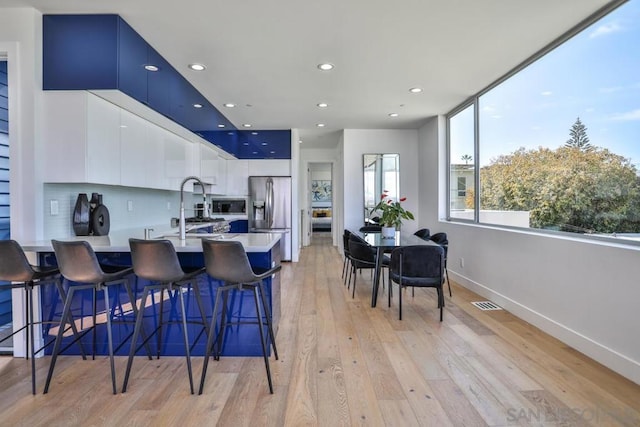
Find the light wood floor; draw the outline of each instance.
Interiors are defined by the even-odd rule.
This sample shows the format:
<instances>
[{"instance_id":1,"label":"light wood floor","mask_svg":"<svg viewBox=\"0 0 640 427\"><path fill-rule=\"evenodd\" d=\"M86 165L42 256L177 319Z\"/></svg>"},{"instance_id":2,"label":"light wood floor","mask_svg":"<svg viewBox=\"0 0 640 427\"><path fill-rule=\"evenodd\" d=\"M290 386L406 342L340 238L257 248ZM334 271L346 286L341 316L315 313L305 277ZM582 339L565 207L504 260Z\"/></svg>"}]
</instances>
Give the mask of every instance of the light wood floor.
<instances>
[{"instance_id":1,"label":"light wood floor","mask_svg":"<svg viewBox=\"0 0 640 427\"><path fill-rule=\"evenodd\" d=\"M276 393L270 396L261 358L227 358L210 363L204 396L189 395L184 359L167 357L152 361L136 359L128 392L111 395L108 358L92 361L70 356L61 358L49 394L41 395L49 358L38 359L38 395L31 396L29 363L22 359L0 358L0 426L185 426L340 425L401 426L422 425L443 426L564 425L640 425L640 386L634 384L506 312L481 312L469 303L482 298L458 286L453 286L453 298L447 297L443 324L439 322L433 290L420 290L412 300L410 291L405 294L403 320L397 321L397 303L388 309L384 292L376 308L370 308L370 275L366 272L359 277L355 299L347 292L340 279L342 260L326 234L314 234L314 245L303 250L299 264L287 264L283 270L282 316L277 341L281 360L271 359ZM121 383L126 359L117 358L118 379ZM199 378L203 358L194 358L195 378Z\"/></svg>"}]
</instances>

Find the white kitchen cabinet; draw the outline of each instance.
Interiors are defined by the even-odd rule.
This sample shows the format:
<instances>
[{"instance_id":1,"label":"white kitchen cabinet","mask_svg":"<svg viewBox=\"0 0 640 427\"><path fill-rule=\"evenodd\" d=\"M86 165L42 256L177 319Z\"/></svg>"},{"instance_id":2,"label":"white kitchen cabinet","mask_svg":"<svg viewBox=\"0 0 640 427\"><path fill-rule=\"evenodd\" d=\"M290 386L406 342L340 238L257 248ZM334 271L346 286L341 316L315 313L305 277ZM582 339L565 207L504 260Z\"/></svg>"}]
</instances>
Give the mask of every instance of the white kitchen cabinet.
<instances>
[{"instance_id":1,"label":"white kitchen cabinet","mask_svg":"<svg viewBox=\"0 0 640 427\"><path fill-rule=\"evenodd\" d=\"M178 190L185 177L193 175L199 176L201 169L199 153L194 154L196 144L91 93L84 91L44 91L43 96L43 119L47 132L43 136L43 146L44 182L59 183L91 183L171 190ZM218 174L217 151L213 150L204 157L204 169L216 171L210 172L212 177ZM186 186L184 190L193 191L193 186Z\"/></svg>"},{"instance_id":2,"label":"white kitchen cabinet","mask_svg":"<svg viewBox=\"0 0 640 427\"><path fill-rule=\"evenodd\" d=\"M120 115L121 168L121 185L136 187L160 189L168 188L168 184L163 182L164 172L164 146L162 140L162 129L134 114L125 110L121 110Z\"/></svg>"},{"instance_id":3,"label":"white kitchen cabinet","mask_svg":"<svg viewBox=\"0 0 640 427\"><path fill-rule=\"evenodd\" d=\"M149 130L144 120L129 112L122 110L120 114L120 130L121 152L121 184L128 186L137 186L144 187L148 184L146 176L147 171L151 169L150 164L147 159L147 144L150 139L149 134Z\"/></svg>"},{"instance_id":4,"label":"white kitchen cabinet","mask_svg":"<svg viewBox=\"0 0 640 427\"><path fill-rule=\"evenodd\" d=\"M291 176L291 160L285 159L259 159L253 160L249 160L249 165L248 176Z\"/></svg>"},{"instance_id":5,"label":"white kitchen cabinet","mask_svg":"<svg viewBox=\"0 0 640 427\"><path fill-rule=\"evenodd\" d=\"M164 150L164 181L166 189L175 190L180 190L182 181L188 176L193 175L198 172L194 170L193 163L192 145L173 133L165 130L160 130L160 137ZM192 186L185 187L185 191L192 191Z\"/></svg>"},{"instance_id":6,"label":"white kitchen cabinet","mask_svg":"<svg viewBox=\"0 0 640 427\"><path fill-rule=\"evenodd\" d=\"M229 159L226 164L227 168L226 178L227 182L225 195L234 196L246 196L249 194L248 190L249 160L241 159L238 160L234 159Z\"/></svg>"},{"instance_id":7,"label":"white kitchen cabinet","mask_svg":"<svg viewBox=\"0 0 640 427\"><path fill-rule=\"evenodd\" d=\"M203 143L199 144L199 161L200 171L198 177L205 183L213 186L217 185L219 168L218 161L218 152L212 148Z\"/></svg>"},{"instance_id":8,"label":"white kitchen cabinet","mask_svg":"<svg viewBox=\"0 0 640 427\"><path fill-rule=\"evenodd\" d=\"M219 156L218 161L218 177L216 185L213 187L211 192L214 194L223 195L227 194L227 188L228 184L227 177L227 160Z\"/></svg>"},{"instance_id":9,"label":"white kitchen cabinet","mask_svg":"<svg viewBox=\"0 0 640 427\"><path fill-rule=\"evenodd\" d=\"M44 151L44 182L74 182L107 184L116 185L120 183L120 108L87 92L59 91L61 92L44 92L43 103L44 111L43 118L47 132L43 133Z\"/></svg>"}]
</instances>

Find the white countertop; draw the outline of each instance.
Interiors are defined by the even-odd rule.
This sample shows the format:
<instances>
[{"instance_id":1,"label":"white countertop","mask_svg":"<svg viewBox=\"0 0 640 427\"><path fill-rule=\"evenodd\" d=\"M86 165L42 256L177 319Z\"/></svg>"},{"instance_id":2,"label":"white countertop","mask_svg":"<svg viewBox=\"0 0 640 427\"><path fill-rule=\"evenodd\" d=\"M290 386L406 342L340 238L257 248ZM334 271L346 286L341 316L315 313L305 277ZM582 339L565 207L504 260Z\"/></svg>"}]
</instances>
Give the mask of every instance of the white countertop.
<instances>
[{"instance_id":1,"label":"white countertop","mask_svg":"<svg viewBox=\"0 0 640 427\"><path fill-rule=\"evenodd\" d=\"M178 229L161 225L148 227L154 229L151 233L151 238L164 238L171 241L179 252L202 252L201 238L213 238L219 240L241 241L246 252L268 252L279 240L282 234L274 233L218 233L208 234L188 233L186 241L181 241L178 236ZM113 231L107 236L65 236L57 237L56 240L71 241L88 241L96 252L130 252L128 238L144 238L144 227L125 230ZM30 242L20 242L25 252L53 252L51 240Z\"/></svg>"}]
</instances>

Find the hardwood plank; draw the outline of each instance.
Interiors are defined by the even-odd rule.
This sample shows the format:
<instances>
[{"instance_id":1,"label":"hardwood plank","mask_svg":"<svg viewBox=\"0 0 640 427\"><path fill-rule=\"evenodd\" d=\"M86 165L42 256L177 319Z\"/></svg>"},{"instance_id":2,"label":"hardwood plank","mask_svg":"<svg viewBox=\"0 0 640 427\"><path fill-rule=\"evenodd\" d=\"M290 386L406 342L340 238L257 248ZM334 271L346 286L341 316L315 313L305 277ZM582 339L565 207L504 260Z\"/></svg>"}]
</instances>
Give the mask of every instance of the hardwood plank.
<instances>
[{"instance_id":1,"label":"hardwood plank","mask_svg":"<svg viewBox=\"0 0 640 427\"><path fill-rule=\"evenodd\" d=\"M314 402L317 402L317 385L316 381L318 368L317 363L317 345L315 329L316 320L316 316L310 315L302 315L300 320L301 324L298 340L299 344L291 378L287 400L287 405L290 409L287 413L285 419L285 425L302 425L317 424L317 408Z\"/></svg>"},{"instance_id":2,"label":"hardwood plank","mask_svg":"<svg viewBox=\"0 0 640 427\"><path fill-rule=\"evenodd\" d=\"M281 359L270 358L275 390L270 395L262 357L226 357L210 364L203 397L189 394L184 357L166 357L152 361L136 358L128 392L111 395L108 357L84 361L78 356L60 357L49 394L30 395L30 363L23 359L0 358L0 425L97 426L157 426L208 425L255 426L310 425L333 426L364 425L457 425L474 426L497 425L640 425L640 387L505 311L482 312L469 303L483 298L452 282L453 298L446 296L444 322L440 323L434 290L417 290L413 298L410 291L403 293L403 321L398 320L397 285L391 309L387 307L386 292L381 292L377 308L370 308L371 280L368 272L358 276L357 293L353 299L341 280L342 258L331 244L330 234L315 237L312 246L302 249L300 263L284 263L281 273L281 317L276 339ZM37 359L38 391L42 391L50 357ZM127 357L115 358L120 388ZM203 358L193 358L194 378L198 382Z\"/></svg>"}]
</instances>

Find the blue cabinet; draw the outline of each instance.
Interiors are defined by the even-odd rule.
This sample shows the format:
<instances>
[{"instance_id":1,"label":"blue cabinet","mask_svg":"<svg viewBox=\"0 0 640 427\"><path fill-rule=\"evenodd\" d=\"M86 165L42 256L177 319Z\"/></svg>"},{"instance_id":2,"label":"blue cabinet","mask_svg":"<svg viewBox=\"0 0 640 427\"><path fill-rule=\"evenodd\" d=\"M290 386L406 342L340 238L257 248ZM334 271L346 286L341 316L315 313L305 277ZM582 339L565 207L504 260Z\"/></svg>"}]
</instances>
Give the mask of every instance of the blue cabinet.
<instances>
[{"instance_id":1,"label":"blue cabinet","mask_svg":"<svg viewBox=\"0 0 640 427\"><path fill-rule=\"evenodd\" d=\"M147 72L147 105L151 108L169 118L171 118L170 113L171 108L170 87L175 70L156 50L149 46L147 53L147 62L158 67L158 72Z\"/></svg>"},{"instance_id":2,"label":"blue cabinet","mask_svg":"<svg viewBox=\"0 0 640 427\"><path fill-rule=\"evenodd\" d=\"M64 90L105 89L117 89L118 65L117 59L118 51L118 34L117 29L119 16L115 15L43 15L43 89Z\"/></svg>"},{"instance_id":3,"label":"blue cabinet","mask_svg":"<svg viewBox=\"0 0 640 427\"><path fill-rule=\"evenodd\" d=\"M118 79L117 88L128 95L145 104L148 104L148 89L147 80L149 74L155 74L146 70L145 66L148 62L148 50L150 47L141 36L139 36L123 19L118 19L118 53L117 57L118 69Z\"/></svg>"},{"instance_id":4,"label":"blue cabinet","mask_svg":"<svg viewBox=\"0 0 640 427\"><path fill-rule=\"evenodd\" d=\"M43 90L84 90L117 89L128 95L240 159L291 159L291 134L290 130L248 131L238 131L232 123L132 28L116 14L96 15L43 15ZM144 65L156 65L157 71L147 71Z\"/></svg>"}]
</instances>

